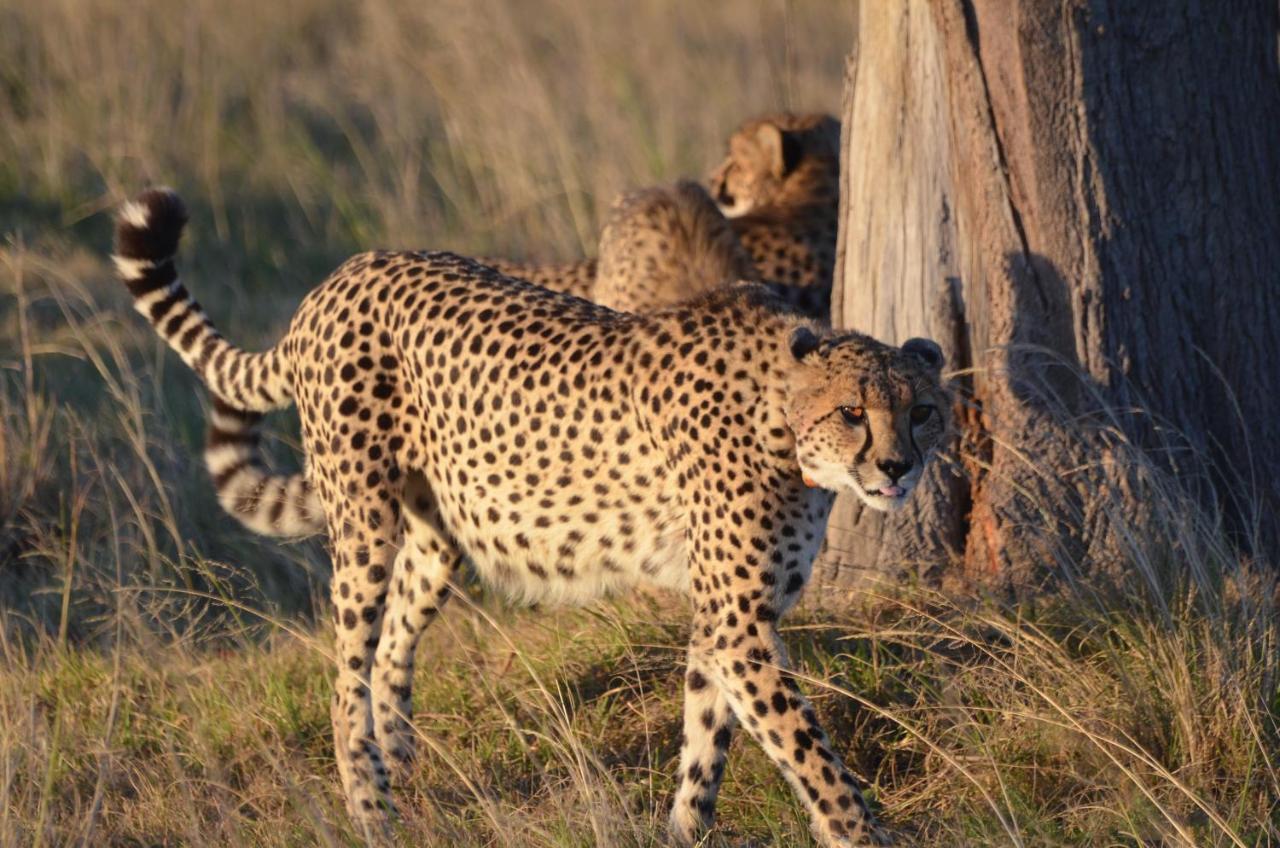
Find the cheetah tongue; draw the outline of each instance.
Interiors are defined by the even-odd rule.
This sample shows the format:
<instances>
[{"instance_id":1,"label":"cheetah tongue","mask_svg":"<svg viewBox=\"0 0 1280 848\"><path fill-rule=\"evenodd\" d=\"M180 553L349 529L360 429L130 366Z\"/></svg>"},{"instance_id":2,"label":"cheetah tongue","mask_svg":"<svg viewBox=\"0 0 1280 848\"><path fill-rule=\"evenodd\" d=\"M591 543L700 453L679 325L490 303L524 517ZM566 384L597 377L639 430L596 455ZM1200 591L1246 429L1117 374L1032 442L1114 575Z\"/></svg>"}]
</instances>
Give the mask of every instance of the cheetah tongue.
<instances>
[{"instance_id":1,"label":"cheetah tongue","mask_svg":"<svg viewBox=\"0 0 1280 848\"><path fill-rule=\"evenodd\" d=\"M903 495L905 491L902 487L894 485L886 486L878 490L877 494L888 497L899 497Z\"/></svg>"},{"instance_id":2,"label":"cheetah tongue","mask_svg":"<svg viewBox=\"0 0 1280 848\"><path fill-rule=\"evenodd\" d=\"M804 474L803 481L806 486L813 488L817 488L818 486L816 482L810 477Z\"/></svg>"}]
</instances>

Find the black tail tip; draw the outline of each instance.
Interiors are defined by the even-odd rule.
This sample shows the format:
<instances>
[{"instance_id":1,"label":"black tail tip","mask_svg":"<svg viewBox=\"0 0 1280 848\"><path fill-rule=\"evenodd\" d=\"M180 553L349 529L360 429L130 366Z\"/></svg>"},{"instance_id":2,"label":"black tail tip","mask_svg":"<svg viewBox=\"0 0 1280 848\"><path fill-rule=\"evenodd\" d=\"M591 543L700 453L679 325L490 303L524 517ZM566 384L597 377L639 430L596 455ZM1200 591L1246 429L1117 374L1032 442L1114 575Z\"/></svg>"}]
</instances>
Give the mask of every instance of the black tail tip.
<instances>
[{"instance_id":1,"label":"black tail tip","mask_svg":"<svg viewBox=\"0 0 1280 848\"><path fill-rule=\"evenodd\" d=\"M160 187L147 190L121 206L116 215L115 255L129 259L141 259L157 262L173 256L176 252L182 230L188 219L186 208L180 197L170 188Z\"/></svg>"}]
</instances>

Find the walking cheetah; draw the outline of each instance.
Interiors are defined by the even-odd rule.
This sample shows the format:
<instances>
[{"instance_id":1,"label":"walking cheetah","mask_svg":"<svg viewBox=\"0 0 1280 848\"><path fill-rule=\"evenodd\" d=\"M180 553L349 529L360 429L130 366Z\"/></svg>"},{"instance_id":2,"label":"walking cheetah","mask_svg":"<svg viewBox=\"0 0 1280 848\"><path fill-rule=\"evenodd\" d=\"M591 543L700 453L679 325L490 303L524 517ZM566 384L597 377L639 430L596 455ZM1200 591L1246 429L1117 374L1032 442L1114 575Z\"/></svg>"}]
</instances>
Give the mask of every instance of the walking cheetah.
<instances>
[{"instance_id":1,"label":"walking cheetah","mask_svg":"<svg viewBox=\"0 0 1280 848\"><path fill-rule=\"evenodd\" d=\"M591 301L619 311L642 312L691 299L721 286L756 279L755 269L720 211L702 187L688 180L671 186L655 187L622 195L611 210L601 238L600 270L587 292ZM236 409L214 397L208 459L221 504L250 529L269 535L297 538L325 531L323 507L305 472L288 475L270 474L263 461L257 425L262 415ZM788 286L769 286L788 301L798 291ZM238 472L233 474L222 473L233 455ZM476 260L502 270L506 265L492 265L492 260ZM232 444L223 436L234 433Z\"/></svg>"},{"instance_id":2,"label":"walking cheetah","mask_svg":"<svg viewBox=\"0 0 1280 848\"><path fill-rule=\"evenodd\" d=\"M850 846L877 839L873 815L787 668L776 625L804 588L836 490L852 491L877 510L900 507L947 428L938 345L916 338L896 349L859 334L829 335L755 286L724 287L694 302L648 315L624 314L509 278L463 257L437 252L369 252L352 257L303 300L282 340L263 354L243 351L224 339L178 279L174 256L187 215L177 195L157 188L124 205L117 220L115 262L137 308L225 406L215 419L211 466L221 478L246 473L238 409L258 414L297 403L313 483L323 507L334 563L332 590L339 662L332 710L336 757L349 808L356 820L377 830L391 804L387 760L404 765L411 756L410 698L417 639L449 597L451 577L465 557L482 578L528 600L581 602L643 582L687 591L692 611L679 782L669 822L674 841L689 846L711 825L732 729L740 722L780 768L808 809L813 831L824 846Z\"/></svg>"}]
</instances>

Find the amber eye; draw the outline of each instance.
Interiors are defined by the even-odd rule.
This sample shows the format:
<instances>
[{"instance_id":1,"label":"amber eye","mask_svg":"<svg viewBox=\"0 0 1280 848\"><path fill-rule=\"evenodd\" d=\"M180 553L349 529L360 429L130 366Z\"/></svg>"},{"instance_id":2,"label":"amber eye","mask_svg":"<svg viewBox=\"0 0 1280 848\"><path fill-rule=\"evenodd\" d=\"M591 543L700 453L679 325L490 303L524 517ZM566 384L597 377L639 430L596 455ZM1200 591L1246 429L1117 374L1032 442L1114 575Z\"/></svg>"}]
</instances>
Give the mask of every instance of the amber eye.
<instances>
[{"instance_id":1,"label":"amber eye","mask_svg":"<svg viewBox=\"0 0 1280 848\"><path fill-rule=\"evenodd\" d=\"M934 414L934 406L922 405L913 407L910 412L910 418L913 425L919 425L925 423Z\"/></svg>"},{"instance_id":2,"label":"amber eye","mask_svg":"<svg viewBox=\"0 0 1280 848\"><path fill-rule=\"evenodd\" d=\"M847 424L851 426L861 426L865 421L865 411L863 407L859 406L841 406L839 410Z\"/></svg>"}]
</instances>

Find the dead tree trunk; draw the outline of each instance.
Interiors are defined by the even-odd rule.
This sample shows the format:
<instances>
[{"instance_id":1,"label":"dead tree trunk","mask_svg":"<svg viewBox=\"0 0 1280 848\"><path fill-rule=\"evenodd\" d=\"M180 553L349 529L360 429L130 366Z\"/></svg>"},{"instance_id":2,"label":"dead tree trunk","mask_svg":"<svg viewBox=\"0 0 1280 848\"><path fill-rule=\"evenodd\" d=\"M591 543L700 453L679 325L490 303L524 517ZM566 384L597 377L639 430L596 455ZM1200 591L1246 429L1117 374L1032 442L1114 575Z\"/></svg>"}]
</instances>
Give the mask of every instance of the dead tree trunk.
<instances>
[{"instance_id":1,"label":"dead tree trunk","mask_svg":"<svg viewBox=\"0 0 1280 848\"><path fill-rule=\"evenodd\" d=\"M1032 525L1055 519L1027 514L1026 492L1008 482L1027 478L1028 464L1066 480L1074 462L1062 429L1096 408L1122 409L1116 424L1169 469L1211 467L1200 493L1217 498L1246 546L1274 542L1280 493L1280 73L1277 68L1277 4L1180 0L1156 4L1034 0L863 0L845 88L840 242L833 307L834 322L893 342L925 334L941 342L954 369L968 370L958 465L938 468L907 510L891 516L865 513L850 499L838 502L817 579L844 587L859 587L866 576L931 573L954 565L970 577L1006 576L1037 561Z\"/></svg>"}]
</instances>

